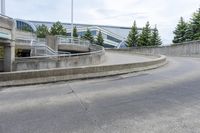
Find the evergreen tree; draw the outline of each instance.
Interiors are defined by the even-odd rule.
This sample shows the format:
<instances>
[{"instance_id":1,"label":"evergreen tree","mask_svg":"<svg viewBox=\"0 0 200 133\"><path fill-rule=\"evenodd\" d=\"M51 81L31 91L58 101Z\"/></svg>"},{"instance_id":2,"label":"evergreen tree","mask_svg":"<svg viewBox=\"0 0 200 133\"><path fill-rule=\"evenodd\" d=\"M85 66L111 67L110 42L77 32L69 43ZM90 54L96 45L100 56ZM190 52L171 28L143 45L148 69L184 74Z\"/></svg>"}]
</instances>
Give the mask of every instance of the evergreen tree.
<instances>
[{"instance_id":1,"label":"evergreen tree","mask_svg":"<svg viewBox=\"0 0 200 133\"><path fill-rule=\"evenodd\" d=\"M73 29L73 37L77 38L78 36L76 25Z\"/></svg>"},{"instance_id":2,"label":"evergreen tree","mask_svg":"<svg viewBox=\"0 0 200 133\"><path fill-rule=\"evenodd\" d=\"M45 38L48 34L49 36L49 31L47 27L48 26L46 26L43 24L39 26L38 25L36 33L38 38Z\"/></svg>"},{"instance_id":3,"label":"evergreen tree","mask_svg":"<svg viewBox=\"0 0 200 133\"><path fill-rule=\"evenodd\" d=\"M50 34L53 35L62 35L66 36L67 32L66 34L66 30L60 22L59 21L55 23L54 23L52 27L51 26Z\"/></svg>"},{"instance_id":4,"label":"evergreen tree","mask_svg":"<svg viewBox=\"0 0 200 133\"><path fill-rule=\"evenodd\" d=\"M174 32L174 36L175 34L173 41L173 43L178 43L185 42L186 41L188 37L187 38L188 34L187 35L186 32L188 33L190 32L188 32L187 31L188 31L188 24L184 21L183 17L181 17L179 22Z\"/></svg>"},{"instance_id":5,"label":"evergreen tree","mask_svg":"<svg viewBox=\"0 0 200 133\"><path fill-rule=\"evenodd\" d=\"M85 34L84 34L83 38L89 41L91 42L89 43L94 43L94 37L93 37L91 32L88 28Z\"/></svg>"},{"instance_id":6,"label":"evergreen tree","mask_svg":"<svg viewBox=\"0 0 200 133\"><path fill-rule=\"evenodd\" d=\"M191 19L191 23L190 21L192 31L193 33L192 40L199 40L200 38L200 7L193 15Z\"/></svg>"},{"instance_id":7,"label":"evergreen tree","mask_svg":"<svg viewBox=\"0 0 200 133\"><path fill-rule=\"evenodd\" d=\"M104 45L104 40L102 34L102 32L100 30L97 36L96 44L102 46Z\"/></svg>"},{"instance_id":8,"label":"evergreen tree","mask_svg":"<svg viewBox=\"0 0 200 133\"><path fill-rule=\"evenodd\" d=\"M155 25L155 28L153 30L150 41L150 45L153 46L157 46L162 44L159 34L157 27Z\"/></svg>"},{"instance_id":9,"label":"evergreen tree","mask_svg":"<svg viewBox=\"0 0 200 133\"><path fill-rule=\"evenodd\" d=\"M34 32L31 27L30 27L26 25L22 26L22 29L20 30L27 32Z\"/></svg>"},{"instance_id":10,"label":"evergreen tree","mask_svg":"<svg viewBox=\"0 0 200 133\"><path fill-rule=\"evenodd\" d=\"M146 25L142 30L142 32L139 37L138 42L138 46L150 46L151 34L151 30L149 22L147 22Z\"/></svg>"},{"instance_id":11,"label":"evergreen tree","mask_svg":"<svg viewBox=\"0 0 200 133\"><path fill-rule=\"evenodd\" d=\"M186 34L185 32L185 37L186 41L192 41L193 39L193 32L192 27L190 23L187 24Z\"/></svg>"},{"instance_id":12,"label":"evergreen tree","mask_svg":"<svg viewBox=\"0 0 200 133\"><path fill-rule=\"evenodd\" d=\"M128 44L128 48L129 47L137 46L138 42L138 36L139 38L138 30L136 25L136 21L134 21L134 23L132 27L130 32L129 33L126 43Z\"/></svg>"}]
</instances>

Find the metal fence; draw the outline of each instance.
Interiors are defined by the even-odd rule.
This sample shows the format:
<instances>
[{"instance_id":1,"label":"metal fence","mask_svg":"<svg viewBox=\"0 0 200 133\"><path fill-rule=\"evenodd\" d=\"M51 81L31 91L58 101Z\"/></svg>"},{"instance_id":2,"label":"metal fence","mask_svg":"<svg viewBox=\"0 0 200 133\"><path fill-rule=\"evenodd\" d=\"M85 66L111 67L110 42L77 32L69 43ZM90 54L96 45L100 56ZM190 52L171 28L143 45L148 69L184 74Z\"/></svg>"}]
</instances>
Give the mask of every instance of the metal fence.
<instances>
[{"instance_id":1,"label":"metal fence","mask_svg":"<svg viewBox=\"0 0 200 133\"><path fill-rule=\"evenodd\" d=\"M69 38L61 36L59 36L57 37L58 45L77 45L89 47L91 50L90 52L84 53L79 53L71 54L70 52L66 52L56 51L47 46L47 44L46 39L42 38L37 38L37 40L33 40L22 38L17 38L16 41L18 44L27 45L31 47L31 57L19 57L16 59L26 59L43 58L52 58L63 57L80 56L91 54L99 53L103 51L104 49L103 47L93 44L92 45L89 41L79 38Z\"/></svg>"},{"instance_id":2,"label":"metal fence","mask_svg":"<svg viewBox=\"0 0 200 133\"><path fill-rule=\"evenodd\" d=\"M79 38L74 38L68 37L58 36L57 40L58 38L58 44L61 45L83 45L81 46L85 45L83 46L88 46L92 44L87 40L86 40Z\"/></svg>"}]
</instances>

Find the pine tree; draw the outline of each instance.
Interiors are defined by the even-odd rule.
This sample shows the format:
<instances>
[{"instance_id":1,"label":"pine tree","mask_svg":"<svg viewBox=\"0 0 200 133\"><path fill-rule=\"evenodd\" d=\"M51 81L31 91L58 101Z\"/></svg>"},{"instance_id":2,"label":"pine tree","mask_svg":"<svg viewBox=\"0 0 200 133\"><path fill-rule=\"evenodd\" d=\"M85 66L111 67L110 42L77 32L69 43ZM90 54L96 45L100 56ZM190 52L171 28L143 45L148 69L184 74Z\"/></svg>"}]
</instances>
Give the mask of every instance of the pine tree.
<instances>
[{"instance_id":1,"label":"pine tree","mask_svg":"<svg viewBox=\"0 0 200 133\"><path fill-rule=\"evenodd\" d=\"M187 35L186 37L187 34L186 33L188 29L188 24L184 21L183 17L181 17L179 22L174 32L174 36L175 34L173 41L173 43L178 43L185 42L187 39Z\"/></svg>"},{"instance_id":2,"label":"pine tree","mask_svg":"<svg viewBox=\"0 0 200 133\"><path fill-rule=\"evenodd\" d=\"M199 40L200 38L200 7L193 15L191 19L191 23L190 21L191 25L191 28L193 33L192 40Z\"/></svg>"},{"instance_id":3,"label":"pine tree","mask_svg":"<svg viewBox=\"0 0 200 133\"><path fill-rule=\"evenodd\" d=\"M78 36L76 25L73 29L73 37L77 38Z\"/></svg>"},{"instance_id":4,"label":"pine tree","mask_svg":"<svg viewBox=\"0 0 200 133\"><path fill-rule=\"evenodd\" d=\"M54 23L52 27L51 26L50 34L53 35L62 35L66 36L67 32L66 34L66 30L60 22L59 21L55 23Z\"/></svg>"},{"instance_id":5,"label":"pine tree","mask_svg":"<svg viewBox=\"0 0 200 133\"><path fill-rule=\"evenodd\" d=\"M36 33L38 38L45 38L48 34L49 36L49 31L47 27L48 26L46 26L43 24L39 26L38 25Z\"/></svg>"},{"instance_id":6,"label":"pine tree","mask_svg":"<svg viewBox=\"0 0 200 133\"><path fill-rule=\"evenodd\" d=\"M157 27L155 25L155 28L153 30L150 41L150 45L153 46L157 46L162 44L162 41L161 41Z\"/></svg>"},{"instance_id":7,"label":"pine tree","mask_svg":"<svg viewBox=\"0 0 200 133\"><path fill-rule=\"evenodd\" d=\"M132 27L130 32L129 33L126 43L128 44L128 48L129 47L137 46L138 42L138 36L139 38L138 30L136 25L136 21L134 21L134 23Z\"/></svg>"},{"instance_id":8,"label":"pine tree","mask_svg":"<svg viewBox=\"0 0 200 133\"><path fill-rule=\"evenodd\" d=\"M185 37L186 41L192 41L193 39L193 33L192 26L189 22L187 25L186 34L185 32Z\"/></svg>"},{"instance_id":9,"label":"pine tree","mask_svg":"<svg viewBox=\"0 0 200 133\"><path fill-rule=\"evenodd\" d=\"M83 38L89 41L91 42L89 43L94 43L94 37L93 37L91 32L88 28L85 34L84 34Z\"/></svg>"},{"instance_id":10,"label":"pine tree","mask_svg":"<svg viewBox=\"0 0 200 133\"><path fill-rule=\"evenodd\" d=\"M97 36L96 44L102 46L104 45L104 40L102 34L102 32L100 30Z\"/></svg>"},{"instance_id":11,"label":"pine tree","mask_svg":"<svg viewBox=\"0 0 200 133\"><path fill-rule=\"evenodd\" d=\"M142 30L142 32L139 37L138 42L138 46L150 46L151 34L151 30L149 22L147 22L146 25Z\"/></svg>"}]
</instances>

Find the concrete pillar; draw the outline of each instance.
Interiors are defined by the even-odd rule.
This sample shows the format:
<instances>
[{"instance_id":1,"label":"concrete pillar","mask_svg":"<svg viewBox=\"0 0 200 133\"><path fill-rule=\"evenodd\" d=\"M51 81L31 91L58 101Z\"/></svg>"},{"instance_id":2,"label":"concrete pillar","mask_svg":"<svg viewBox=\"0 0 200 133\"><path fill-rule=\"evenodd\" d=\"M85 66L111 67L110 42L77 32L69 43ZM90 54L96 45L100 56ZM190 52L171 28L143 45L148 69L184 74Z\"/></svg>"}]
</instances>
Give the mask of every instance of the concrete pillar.
<instances>
[{"instance_id":1,"label":"concrete pillar","mask_svg":"<svg viewBox=\"0 0 200 133\"><path fill-rule=\"evenodd\" d=\"M4 72L11 72L12 70L13 63L15 60L15 43L13 42L9 43L8 43L4 45Z\"/></svg>"},{"instance_id":2,"label":"concrete pillar","mask_svg":"<svg viewBox=\"0 0 200 133\"><path fill-rule=\"evenodd\" d=\"M58 51L58 47L57 36L48 36L46 37L47 45L48 46L53 49L53 50Z\"/></svg>"},{"instance_id":3,"label":"concrete pillar","mask_svg":"<svg viewBox=\"0 0 200 133\"><path fill-rule=\"evenodd\" d=\"M11 36L11 40L10 40L4 44L4 72L11 72L13 67L13 63L15 60L15 35L16 31L15 33L16 29L15 23L14 19L12 23Z\"/></svg>"}]
</instances>

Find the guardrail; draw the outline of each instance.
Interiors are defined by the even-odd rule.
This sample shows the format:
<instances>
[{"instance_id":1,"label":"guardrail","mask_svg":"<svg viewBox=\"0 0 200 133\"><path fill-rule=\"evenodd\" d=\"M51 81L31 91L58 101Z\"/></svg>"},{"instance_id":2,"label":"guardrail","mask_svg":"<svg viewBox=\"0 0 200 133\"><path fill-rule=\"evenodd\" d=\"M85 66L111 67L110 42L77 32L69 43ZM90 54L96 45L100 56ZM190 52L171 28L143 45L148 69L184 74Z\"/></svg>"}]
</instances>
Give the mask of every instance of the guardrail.
<instances>
[{"instance_id":1,"label":"guardrail","mask_svg":"<svg viewBox=\"0 0 200 133\"><path fill-rule=\"evenodd\" d=\"M91 52L83 53L72 53L74 54L65 52L60 52L58 51L59 54L55 55L49 55L39 56L25 57L16 57L17 60L23 60L28 59L26 60L31 59L38 59L53 58L59 58L63 57L61 58L65 57L80 56L89 55L101 53L105 51L103 47L97 45L91 44L90 46L96 47L96 50Z\"/></svg>"},{"instance_id":2,"label":"guardrail","mask_svg":"<svg viewBox=\"0 0 200 133\"><path fill-rule=\"evenodd\" d=\"M61 45L82 45L89 46L91 43L87 40L86 40L79 38L74 38L68 37L58 36L58 44Z\"/></svg>"},{"instance_id":3,"label":"guardrail","mask_svg":"<svg viewBox=\"0 0 200 133\"><path fill-rule=\"evenodd\" d=\"M46 39L41 38L37 38L37 40L31 39L22 38L18 38L16 39L16 43L20 44L25 45L31 46L34 51L35 54L33 55L39 55L40 56L24 57L20 57L15 59L27 59L42 58L63 57L80 56L91 54L98 53L102 52L104 49L103 47L93 44L92 45L89 41L79 38L71 38L60 36L58 36L58 45L77 45L86 46L90 48L91 52L83 53L72 54L69 52L65 52L55 51L46 45ZM39 48L39 51L43 50L44 52L44 54L40 53L41 54L37 54L37 52L36 52Z\"/></svg>"}]
</instances>

